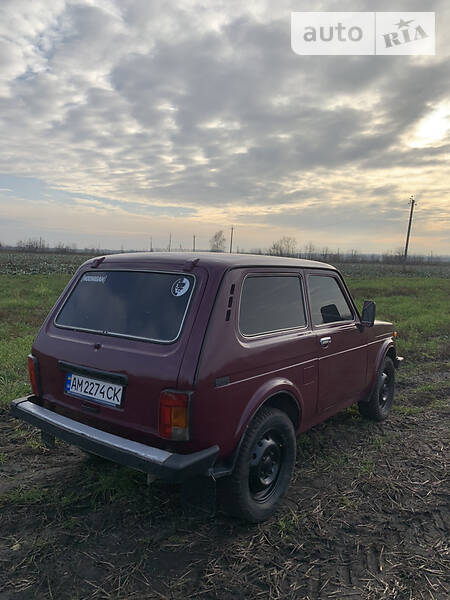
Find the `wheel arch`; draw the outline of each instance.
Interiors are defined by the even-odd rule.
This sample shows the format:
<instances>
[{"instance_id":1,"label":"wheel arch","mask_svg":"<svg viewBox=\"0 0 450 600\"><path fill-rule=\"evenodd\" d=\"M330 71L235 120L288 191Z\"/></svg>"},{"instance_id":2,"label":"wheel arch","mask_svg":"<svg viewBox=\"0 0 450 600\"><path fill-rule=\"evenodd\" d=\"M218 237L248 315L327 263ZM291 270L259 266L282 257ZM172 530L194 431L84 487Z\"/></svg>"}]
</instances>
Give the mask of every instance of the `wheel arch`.
<instances>
[{"instance_id":1,"label":"wheel arch","mask_svg":"<svg viewBox=\"0 0 450 600\"><path fill-rule=\"evenodd\" d=\"M276 377L265 381L253 394L246 405L236 429L236 438L240 440L245 433L250 423L258 412L265 406L269 406L280 409L287 414L293 423L296 433L300 425L303 412L303 401L300 390L293 382L286 378L282 377Z\"/></svg>"},{"instance_id":2,"label":"wheel arch","mask_svg":"<svg viewBox=\"0 0 450 600\"><path fill-rule=\"evenodd\" d=\"M225 467L218 468L215 472L215 477L221 477L230 474L234 469L239 452L249 426L260 411L266 407L271 407L280 410L286 414L293 424L296 436L302 422L303 406L303 402L299 391L287 380L283 379L276 382L272 381L270 387L267 384L253 396L247 407L247 410L243 416L237 429L238 435L236 436L238 441ZM266 388L271 389L268 392Z\"/></svg>"},{"instance_id":3,"label":"wheel arch","mask_svg":"<svg viewBox=\"0 0 450 600\"><path fill-rule=\"evenodd\" d=\"M252 418L264 407L271 407L276 408L287 414L293 424L296 434L301 424L302 411L301 407L292 394L287 391L279 391L268 397L259 407L252 417Z\"/></svg>"},{"instance_id":4,"label":"wheel arch","mask_svg":"<svg viewBox=\"0 0 450 600\"><path fill-rule=\"evenodd\" d=\"M386 352L383 358L384 361L384 357L387 356L391 358L395 366L395 363L397 355L395 347L392 345L391 345Z\"/></svg>"},{"instance_id":5,"label":"wheel arch","mask_svg":"<svg viewBox=\"0 0 450 600\"><path fill-rule=\"evenodd\" d=\"M374 391L377 385L378 380L384 360L386 356L392 359L395 365L396 356L397 356L395 347L391 339L381 347L377 355L376 362L376 366L374 370L368 395L361 402L367 402L370 398Z\"/></svg>"}]
</instances>

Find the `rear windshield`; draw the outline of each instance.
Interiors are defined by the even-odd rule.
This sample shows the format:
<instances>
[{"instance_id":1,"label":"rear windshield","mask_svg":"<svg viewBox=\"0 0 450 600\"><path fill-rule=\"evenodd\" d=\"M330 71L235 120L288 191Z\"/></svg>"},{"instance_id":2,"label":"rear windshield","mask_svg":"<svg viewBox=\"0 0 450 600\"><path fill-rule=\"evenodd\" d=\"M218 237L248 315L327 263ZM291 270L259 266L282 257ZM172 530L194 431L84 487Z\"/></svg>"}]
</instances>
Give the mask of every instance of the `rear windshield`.
<instances>
[{"instance_id":1,"label":"rear windshield","mask_svg":"<svg viewBox=\"0 0 450 600\"><path fill-rule=\"evenodd\" d=\"M129 337L162 342L172 342L178 338L187 312L195 281L193 276L173 273L118 271L98 271L83 274L54 321L57 326L83 330L99 333Z\"/></svg>"}]
</instances>

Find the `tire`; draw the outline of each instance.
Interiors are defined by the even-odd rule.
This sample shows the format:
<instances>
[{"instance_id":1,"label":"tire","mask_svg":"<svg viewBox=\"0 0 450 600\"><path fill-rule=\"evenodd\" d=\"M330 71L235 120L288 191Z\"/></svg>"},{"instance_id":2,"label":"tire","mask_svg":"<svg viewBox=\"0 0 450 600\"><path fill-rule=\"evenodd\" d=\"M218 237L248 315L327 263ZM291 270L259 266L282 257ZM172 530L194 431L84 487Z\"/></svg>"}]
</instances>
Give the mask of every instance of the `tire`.
<instances>
[{"instance_id":1,"label":"tire","mask_svg":"<svg viewBox=\"0 0 450 600\"><path fill-rule=\"evenodd\" d=\"M385 357L380 371L378 377L376 385L368 401L359 402L359 410L361 415L376 421L384 421L390 413L394 397L395 377L395 369L393 361L390 357Z\"/></svg>"},{"instance_id":2,"label":"tire","mask_svg":"<svg viewBox=\"0 0 450 600\"><path fill-rule=\"evenodd\" d=\"M268 407L260 410L250 424L243 440L232 475L218 481L218 499L225 511L232 515L253 523L265 521L273 515L289 486L296 458L296 439L293 424L285 413L277 409Z\"/></svg>"}]
</instances>

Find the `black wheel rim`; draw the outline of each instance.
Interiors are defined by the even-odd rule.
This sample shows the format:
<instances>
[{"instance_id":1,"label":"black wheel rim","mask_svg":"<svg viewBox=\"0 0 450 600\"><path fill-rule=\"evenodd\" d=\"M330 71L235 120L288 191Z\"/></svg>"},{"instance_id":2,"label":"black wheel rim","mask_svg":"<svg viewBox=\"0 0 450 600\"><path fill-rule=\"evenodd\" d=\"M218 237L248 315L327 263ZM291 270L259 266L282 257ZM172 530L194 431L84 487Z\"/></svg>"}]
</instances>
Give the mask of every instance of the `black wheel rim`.
<instances>
[{"instance_id":1,"label":"black wheel rim","mask_svg":"<svg viewBox=\"0 0 450 600\"><path fill-rule=\"evenodd\" d=\"M392 377L388 370L384 370L381 376L381 382L379 394L379 404L380 408L384 408L389 403L391 394L392 381Z\"/></svg>"},{"instance_id":2,"label":"black wheel rim","mask_svg":"<svg viewBox=\"0 0 450 600\"><path fill-rule=\"evenodd\" d=\"M257 502L261 503L267 501L272 495L277 485L284 457L284 449L281 437L276 431L271 430L264 433L262 437L257 441L253 448L250 456L249 477L249 488L252 498Z\"/></svg>"}]
</instances>

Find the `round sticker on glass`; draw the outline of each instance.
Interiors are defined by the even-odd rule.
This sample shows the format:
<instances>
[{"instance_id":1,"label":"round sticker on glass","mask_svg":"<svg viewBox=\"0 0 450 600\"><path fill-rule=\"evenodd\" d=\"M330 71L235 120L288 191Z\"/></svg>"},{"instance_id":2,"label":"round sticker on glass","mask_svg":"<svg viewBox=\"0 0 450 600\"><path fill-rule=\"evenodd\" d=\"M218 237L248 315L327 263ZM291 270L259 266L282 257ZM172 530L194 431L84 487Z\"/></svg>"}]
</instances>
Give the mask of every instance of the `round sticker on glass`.
<instances>
[{"instance_id":1,"label":"round sticker on glass","mask_svg":"<svg viewBox=\"0 0 450 600\"><path fill-rule=\"evenodd\" d=\"M184 277L184 278L177 279L173 284L171 290L173 296L178 297L182 296L188 291L190 287L190 283L188 279Z\"/></svg>"}]
</instances>

